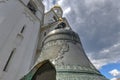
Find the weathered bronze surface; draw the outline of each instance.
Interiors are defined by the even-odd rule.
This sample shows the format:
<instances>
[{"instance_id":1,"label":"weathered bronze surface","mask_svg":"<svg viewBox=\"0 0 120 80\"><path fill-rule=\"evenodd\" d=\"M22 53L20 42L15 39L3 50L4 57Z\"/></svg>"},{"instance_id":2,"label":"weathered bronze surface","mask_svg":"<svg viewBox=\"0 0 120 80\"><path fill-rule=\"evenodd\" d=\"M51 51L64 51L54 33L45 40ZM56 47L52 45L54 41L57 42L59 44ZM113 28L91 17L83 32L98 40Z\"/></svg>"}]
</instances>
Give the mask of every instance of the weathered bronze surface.
<instances>
[{"instance_id":1,"label":"weathered bronze surface","mask_svg":"<svg viewBox=\"0 0 120 80\"><path fill-rule=\"evenodd\" d=\"M48 60L45 60L41 62L34 66L32 70L26 75L21 79L19 80L56 80L56 72L55 68L52 63Z\"/></svg>"}]
</instances>

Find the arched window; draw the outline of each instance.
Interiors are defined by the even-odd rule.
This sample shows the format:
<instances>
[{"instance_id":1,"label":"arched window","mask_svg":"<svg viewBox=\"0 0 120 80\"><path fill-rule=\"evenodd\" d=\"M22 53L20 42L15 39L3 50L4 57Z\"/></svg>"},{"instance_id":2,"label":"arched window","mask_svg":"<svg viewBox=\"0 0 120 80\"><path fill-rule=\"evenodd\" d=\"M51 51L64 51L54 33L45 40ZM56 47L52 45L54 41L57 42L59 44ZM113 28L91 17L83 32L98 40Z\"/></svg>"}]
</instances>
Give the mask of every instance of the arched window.
<instances>
[{"instance_id":1,"label":"arched window","mask_svg":"<svg viewBox=\"0 0 120 80\"><path fill-rule=\"evenodd\" d=\"M32 12L34 14L35 14L37 10L36 9L33 5L29 2L27 6Z\"/></svg>"}]
</instances>

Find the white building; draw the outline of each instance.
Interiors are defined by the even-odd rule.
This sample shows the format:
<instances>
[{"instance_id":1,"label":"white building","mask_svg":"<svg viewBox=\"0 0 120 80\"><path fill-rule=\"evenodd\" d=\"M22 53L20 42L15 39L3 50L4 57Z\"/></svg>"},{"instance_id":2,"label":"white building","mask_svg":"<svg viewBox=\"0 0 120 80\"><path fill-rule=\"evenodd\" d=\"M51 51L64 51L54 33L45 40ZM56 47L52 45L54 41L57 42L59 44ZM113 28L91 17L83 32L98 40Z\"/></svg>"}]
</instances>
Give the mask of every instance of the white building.
<instances>
[{"instance_id":1,"label":"white building","mask_svg":"<svg viewBox=\"0 0 120 80\"><path fill-rule=\"evenodd\" d=\"M30 69L34 63L34 60L35 54L37 50L37 46L39 38L40 28L42 26L43 22L44 9L44 5L42 4L41 0L0 0L0 80L18 80L24 76Z\"/></svg>"}]
</instances>

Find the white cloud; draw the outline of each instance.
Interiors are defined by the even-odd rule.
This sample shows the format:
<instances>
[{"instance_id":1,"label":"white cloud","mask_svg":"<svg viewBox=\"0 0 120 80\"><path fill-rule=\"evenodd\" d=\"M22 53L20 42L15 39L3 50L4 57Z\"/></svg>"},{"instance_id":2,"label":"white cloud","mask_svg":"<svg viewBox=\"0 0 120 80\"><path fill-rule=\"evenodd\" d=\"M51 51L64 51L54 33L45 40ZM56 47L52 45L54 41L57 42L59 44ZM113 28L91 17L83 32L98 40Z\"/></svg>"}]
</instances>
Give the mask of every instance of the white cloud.
<instances>
[{"instance_id":1,"label":"white cloud","mask_svg":"<svg viewBox=\"0 0 120 80\"><path fill-rule=\"evenodd\" d=\"M58 5L62 5L63 1L64 0L58 0L57 3Z\"/></svg>"},{"instance_id":2,"label":"white cloud","mask_svg":"<svg viewBox=\"0 0 120 80\"><path fill-rule=\"evenodd\" d=\"M66 9L65 8L63 12L65 16L66 15L71 11L71 10L70 6L69 8L68 6Z\"/></svg>"},{"instance_id":3,"label":"white cloud","mask_svg":"<svg viewBox=\"0 0 120 80\"><path fill-rule=\"evenodd\" d=\"M112 80L117 80L117 78L111 78L113 79L109 79Z\"/></svg>"},{"instance_id":4,"label":"white cloud","mask_svg":"<svg viewBox=\"0 0 120 80\"><path fill-rule=\"evenodd\" d=\"M105 59L100 59L96 60L98 59L92 59L89 55L89 57L91 61L97 69L101 69L101 67L107 64L106 62L108 61Z\"/></svg>"},{"instance_id":5,"label":"white cloud","mask_svg":"<svg viewBox=\"0 0 120 80\"><path fill-rule=\"evenodd\" d=\"M106 49L104 49L101 51L97 53L88 53L90 59L97 69L100 69L101 67L110 63L118 63L120 60L120 51L119 53L120 47L120 43L117 43L112 46Z\"/></svg>"},{"instance_id":6,"label":"white cloud","mask_svg":"<svg viewBox=\"0 0 120 80\"><path fill-rule=\"evenodd\" d=\"M43 4L45 5L45 12L49 11L54 5L54 1L52 0L43 0Z\"/></svg>"},{"instance_id":7,"label":"white cloud","mask_svg":"<svg viewBox=\"0 0 120 80\"><path fill-rule=\"evenodd\" d=\"M85 0L85 5L89 10L86 12L90 14L92 12L98 9L99 9L100 6L104 4L105 0Z\"/></svg>"},{"instance_id":8,"label":"white cloud","mask_svg":"<svg viewBox=\"0 0 120 80\"><path fill-rule=\"evenodd\" d=\"M113 76L120 76L120 71L116 69L114 69L108 72Z\"/></svg>"}]
</instances>

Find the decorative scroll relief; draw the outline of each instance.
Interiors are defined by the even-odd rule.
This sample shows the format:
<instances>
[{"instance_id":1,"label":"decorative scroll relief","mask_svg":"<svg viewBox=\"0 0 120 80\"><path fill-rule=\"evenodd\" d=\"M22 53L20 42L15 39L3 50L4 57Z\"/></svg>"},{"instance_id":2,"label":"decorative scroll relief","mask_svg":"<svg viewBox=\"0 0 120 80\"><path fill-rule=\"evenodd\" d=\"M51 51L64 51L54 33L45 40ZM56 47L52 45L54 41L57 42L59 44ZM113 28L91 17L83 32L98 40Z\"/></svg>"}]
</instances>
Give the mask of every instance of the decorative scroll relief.
<instances>
[{"instance_id":1,"label":"decorative scroll relief","mask_svg":"<svg viewBox=\"0 0 120 80\"><path fill-rule=\"evenodd\" d=\"M66 40L57 40L55 41L51 41L45 44L42 51L41 58L45 59L49 59L55 64L64 64L62 60L66 51L67 53L69 50L69 46Z\"/></svg>"},{"instance_id":2,"label":"decorative scroll relief","mask_svg":"<svg viewBox=\"0 0 120 80\"><path fill-rule=\"evenodd\" d=\"M53 63L57 65L57 64L61 64L64 65L64 61L62 60L64 57L65 52L68 52L69 50L69 44L68 46L67 42L65 42L61 44L61 47L58 53L58 57L57 58L53 60Z\"/></svg>"},{"instance_id":3,"label":"decorative scroll relief","mask_svg":"<svg viewBox=\"0 0 120 80\"><path fill-rule=\"evenodd\" d=\"M46 50L46 49L52 47L50 46L54 46L61 45L67 43L67 41L65 40L53 40L55 41L51 41L45 44L43 48L43 51Z\"/></svg>"}]
</instances>

